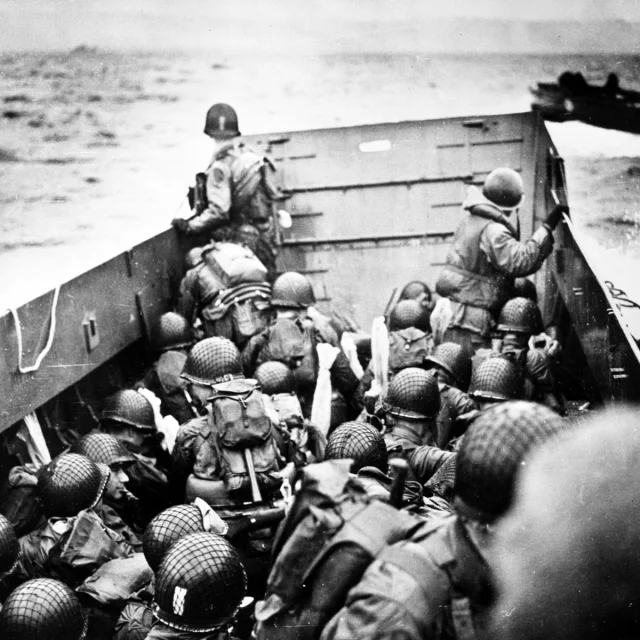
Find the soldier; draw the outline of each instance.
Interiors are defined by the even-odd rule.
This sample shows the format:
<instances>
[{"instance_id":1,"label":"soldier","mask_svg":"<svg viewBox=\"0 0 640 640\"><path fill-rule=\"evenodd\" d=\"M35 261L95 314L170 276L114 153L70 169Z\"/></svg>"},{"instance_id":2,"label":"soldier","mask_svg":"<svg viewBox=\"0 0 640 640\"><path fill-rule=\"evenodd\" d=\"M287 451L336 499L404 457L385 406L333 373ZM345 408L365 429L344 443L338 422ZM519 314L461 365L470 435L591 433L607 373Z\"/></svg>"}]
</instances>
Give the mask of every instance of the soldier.
<instances>
[{"instance_id":1,"label":"soldier","mask_svg":"<svg viewBox=\"0 0 640 640\"><path fill-rule=\"evenodd\" d=\"M194 533L183 537L173 545L165 556L156 574L156 587L153 613L156 620L146 640L186 640L206 637L221 640L229 640L229 629L233 623L247 590L247 576L238 554L229 542L214 533Z\"/></svg>"},{"instance_id":2,"label":"soldier","mask_svg":"<svg viewBox=\"0 0 640 640\"><path fill-rule=\"evenodd\" d=\"M518 398L520 389L520 380L518 367L507 358L499 357L490 357L481 362L473 371L468 395L478 404L480 411L494 404Z\"/></svg>"},{"instance_id":3,"label":"soldier","mask_svg":"<svg viewBox=\"0 0 640 640\"><path fill-rule=\"evenodd\" d=\"M172 415L180 425L190 419L192 414L184 393L186 386L186 381L180 377L185 364L188 352L195 342L195 335L192 327L185 317L175 312L167 312L160 317L152 329L151 338L151 348L160 355L148 371L141 384L161 399L161 409L163 415Z\"/></svg>"},{"instance_id":4,"label":"soldier","mask_svg":"<svg viewBox=\"0 0 640 640\"><path fill-rule=\"evenodd\" d=\"M5 640L83 640L87 631L87 617L77 597L68 586L56 580L48 579L33 579L18 587L9 597L0 612L0 636Z\"/></svg>"},{"instance_id":5,"label":"soldier","mask_svg":"<svg viewBox=\"0 0 640 640\"><path fill-rule=\"evenodd\" d=\"M422 640L453 637L462 640L476 637L480 621L492 602L494 590L487 551L495 522L510 508L517 473L531 452L562 429L563 420L543 406L522 402L512 402L491 408L469 428L462 441L456 469L454 515L442 518L429 532L420 532L414 540L402 541L387 547L367 569L359 584L350 590L344 608L334 616L322 633L321 640L360 639Z\"/></svg>"},{"instance_id":6,"label":"soldier","mask_svg":"<svg viewBox=\"0 0 640 640\"><path fill-rule=\"evenodd\" d=\"M557 205L547 217L544 223L527 242L521 242L517 212L524 198L524 188L521 176L510 168L498 168L488 175L481 190L471 185L463 207L468 213L459 226L436 287L439 294L450 299L452 316L444 335L444 341L458 342L472 355L478 348L489 347L491 334L499 311L510 295L514 278L535 273L550 253L553 245L553 231L569 208L565 205Z\"/></svg>"},{"instance_id":7,"label":"soldier","mask_svg":"<svg viewBox=\"0 0 640 640\"><path fill-rule=\"evenodd\" d=\"M181 232L189 234L207 234L217 241L232 241L239 227L251 224L260 234L255 253L271 274L275 271L275 260L278 242L273 212L273 201L277 194L272 178L275 168L271 160L240 140L237 115L234 109L228 105L220 103L212 106L207 113L204 133L213 139L217 146L206 172L206 207L188 220L176 217L171 224Z\"/></svg>"},{"instance_id":8,"label":"soldier","mask_svg":"<svg viewBox=\"0 0 640 640\"><path fill-rule=\"evenodd\" d=\"M494 547L495 569L500 596L493 610L493 627L489 636L501 640L516 638L523 640L607 640L611 638L636 638L640 632L640 620L637 604L640 591L639 520L637 516L637 498L640 485L640 417L636 408L616 407L588 418L561 440L543 447L523 470L514 506L497 531Z\"/></svg>"},{"instance_id":9,"label":"soldier","mask_svg":"<svg viewBox=\"0 0 640 640\"><path fill-rule=\"evenodd\" d=\"M500 312L498 328L502 338L502 354L512 360L519 368L522 387L522 395L524 399L540 402L561 414L565 413L564 403L557 390L549 356L543 348L529 348L530 341L533 336L541 333L543 329L541 313L535 302L523 297L516 297L508 301Z\"/></svg>"},{"instance_id":10,"label":"soldier","mask_svg":"<svg viewBox=\"0 0 640 640\"><path fill-rule=\"evenodd\" d=\"M172 503L172 496L167 477L168 461L166 453L161 449L160 442L161 436L157 430L153 406L142 394L132 389L126 389L115 393L107 398L101 415L101 430L114 436L134 456L134 463L128 466L128 489L139 500L141 523L144 527L152 517Z\"/></svg>"},{"instance_id":11,"label":"soldier","mask_svg":"<svg viewBox=\"0 0 640 640\"><path fill-rule=\"evenodd\" d=\"M363 467L374 467L384 474L388 473L388 456L384 438L380 432L370 425L358 422L346 422L332 432L328 440L325 456L325 460L340 459L352 459L351 473L357 474Z\"/></svg>"},{"instance_id":12,"label":"soldier","mask_svg":"<svg viewBox=\"0 0 640 640\"><path fill-rule=\"evenodd\" d=\"M420 281L412 281L403 288L400 294L399 300L415 300L419 302L423 308L431 310L432 306L432 293L428 285Z\"/></svg>"},{"instance_id":13,"label":"soldier","mask_svg":"<svg viewBox=\"0 0 640 640\"><path fill-rule=\"evenodd\" d=\"M412 451L418 447L434 444L437 433L436 418L440 409L440 397L437 380L433 373L417 368L406 368L401 371L391 380L387 395L382 406L382 410L388 433L385 437L388 450L401 453L407 459Z\"/></svg>"},{"instance_id":14,"label":"soldier","mask_svg":"<svg viewBox=\"0 0 640 640\"><path fill-rule=\"evenodd\" d=\"M138 539L111 510L109 523L100 517L99 507L110 476L110 469L102 463L95 463L83 455L68 453L59 456L38 471L37 493L48 519L43 526L19 540L21 552L17 570L22 579L42 577L56 577L75 587L106 561L116 558L125 558L135 554Z\"/></svg>"}]
</instances>

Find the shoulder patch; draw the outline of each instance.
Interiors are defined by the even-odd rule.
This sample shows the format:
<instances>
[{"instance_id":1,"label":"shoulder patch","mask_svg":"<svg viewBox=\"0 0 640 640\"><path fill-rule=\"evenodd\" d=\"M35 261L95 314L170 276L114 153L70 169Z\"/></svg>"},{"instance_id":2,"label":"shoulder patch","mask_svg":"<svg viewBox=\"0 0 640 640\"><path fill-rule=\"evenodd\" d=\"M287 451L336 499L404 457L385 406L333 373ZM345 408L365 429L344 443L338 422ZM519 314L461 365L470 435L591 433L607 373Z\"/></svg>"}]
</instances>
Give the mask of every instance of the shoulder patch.
<instances>
[{"instance_id":1,"label":"shoulder patch","mask_svg":"<svg viewBox=\"0 0 640 640\"><path fill-rule=\"evenodd\" d=\"M224 182L225 178L225 172L224 170L221 166L217 165L213 167L212 176L213 174L213 179L216 183L220 183Z\"/></svg>"}]
</instances>

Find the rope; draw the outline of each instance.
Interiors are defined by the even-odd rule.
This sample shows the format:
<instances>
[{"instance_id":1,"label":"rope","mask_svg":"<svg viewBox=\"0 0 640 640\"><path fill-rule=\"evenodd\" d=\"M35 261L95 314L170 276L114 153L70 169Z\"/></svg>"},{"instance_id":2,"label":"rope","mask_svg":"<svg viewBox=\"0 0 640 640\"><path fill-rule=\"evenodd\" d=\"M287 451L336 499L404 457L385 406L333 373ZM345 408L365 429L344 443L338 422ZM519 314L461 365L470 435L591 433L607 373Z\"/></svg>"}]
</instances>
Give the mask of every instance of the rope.
<instances>
[{"instance_id":1,"label":"rope","mask_svg":"<svg viewBox=\"0 0 640 640\"><path fill-rule=\"evenodd\" d=\"M640 308L640 303L637 302L629 298L626 292L614 286L614 285L611 281L605 280L604 282L608 288L611 295L616 301L620 307L631 308Z\"/></svg>"},{"instance_id":2,"label":"rope","mask_svg":"<svg viewBox=\"0 0 640 640\"><path fill-rule=\"evenodd\" d=\"M22 374L34 372L38 370L43 360L51 349L55 335L56 325L56 311L61 285L58 285L54 292L51 309L49 335L46 345L37 357L35 362L32 366L26 367L23 366L23 351L22 330L19 318L15 308L8 308L13 318L16 329L16 335L18 350L18 371Z\"/></svg>"}]
</instances>

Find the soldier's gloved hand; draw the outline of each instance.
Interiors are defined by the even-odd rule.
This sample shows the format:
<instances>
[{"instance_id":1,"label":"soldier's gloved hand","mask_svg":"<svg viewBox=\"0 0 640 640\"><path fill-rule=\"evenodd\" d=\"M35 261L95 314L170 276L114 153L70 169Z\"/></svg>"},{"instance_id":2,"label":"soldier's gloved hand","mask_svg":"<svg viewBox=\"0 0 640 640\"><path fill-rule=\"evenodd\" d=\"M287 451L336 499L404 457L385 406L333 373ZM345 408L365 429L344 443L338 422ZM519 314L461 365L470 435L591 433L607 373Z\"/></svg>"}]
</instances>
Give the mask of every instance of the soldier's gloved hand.
<instances>
[{"instance_id":1,"label":"soldier's gloved hand","mask_svg":"<svg viewBox=\"0 0 640 640\"><path fill-rule=\"evenodd\" d=\"M171 224L178 232L183 233L188 233L189 229L189 225L187 220L183 218L174 218L171 222Z\"/></svg>"},{"instance_id":2,"label":"soldier's gloved hand","mask_svg":"<svg viewBox=\"0 0 640 640\"><path fill-rule=\"evenodd\" d=\"M569 207L564 204L557 204L548 215L543 224L549 231L553 231L557 226L562 219L562 214L569 214Z\"/></svg>"}]
</instances>

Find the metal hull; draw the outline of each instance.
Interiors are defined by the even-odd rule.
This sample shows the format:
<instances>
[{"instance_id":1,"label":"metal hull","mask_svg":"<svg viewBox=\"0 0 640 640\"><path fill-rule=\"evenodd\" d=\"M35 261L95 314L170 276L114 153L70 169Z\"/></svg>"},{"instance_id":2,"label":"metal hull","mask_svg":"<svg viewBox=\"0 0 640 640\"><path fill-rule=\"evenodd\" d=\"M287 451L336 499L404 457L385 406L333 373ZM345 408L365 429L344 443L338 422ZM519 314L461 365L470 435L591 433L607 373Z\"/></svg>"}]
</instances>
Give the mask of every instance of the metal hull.
<instances>
[{"instance_id":1,"label":"metal hull","mask_svg":"<svg viewBox=\"0 0 640 640\"><path fill-rule=\"evenodd\" d=\"M504 164L520 170L528 196L520 217L523 236L528 237L555 201L566 196L561 162L541 118L535 112L468 119L461 118L249 136L246 140L270 153L275 160L294 223L283 246L281 268L306 273L313 281L320 304L351 314L366 329L385 304L394 287L416 278L434 285L461 215L461 206L468 184L480 184L491 169ZM97 397L112 391L133 366L130 355L144 342L149 324L172 303L183 270L182 257L186 248L171 229L61 286L52 347L35 373L17 373L18 354L15 322L9 312L0 317L3 353L0 365L1 431L79 383ZM640 388L640 354L607 290L594 273L567 223L557 230L555 252L536 278L543 313L549 318L561 308L565 322L578 339L568 348L583 351L599 397L606 402L635 400ZM48 340L52 293L31 301L16 311L21 325L23 361L31 364Z\"/></svg>"}]
</instances>

